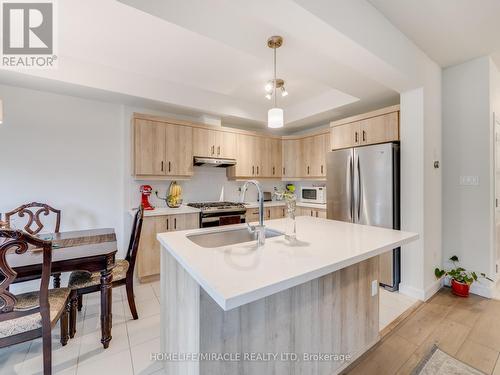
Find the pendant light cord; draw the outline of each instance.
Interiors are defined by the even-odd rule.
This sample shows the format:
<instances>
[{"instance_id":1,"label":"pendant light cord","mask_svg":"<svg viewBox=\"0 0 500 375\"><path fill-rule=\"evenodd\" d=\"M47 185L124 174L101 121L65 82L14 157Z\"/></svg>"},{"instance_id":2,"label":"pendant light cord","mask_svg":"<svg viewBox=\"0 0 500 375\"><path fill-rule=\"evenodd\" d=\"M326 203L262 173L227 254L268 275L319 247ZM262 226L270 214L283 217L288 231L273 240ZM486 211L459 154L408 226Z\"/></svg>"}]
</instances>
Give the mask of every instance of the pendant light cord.
<instances>
[{"instance_id":1,"label":"pendant light cord","mask_svg":"<svg viewBox=\"0 0 500 375\"><path fill-rule=\"evenodd\" d=\"M276 71L276 47L273 48L274 54L274 80L273 84L274 88L274 106L276 109L277 105L277 97L276 88L277 84L276 77L277 76Z\"/></svg>"}]
</instances>

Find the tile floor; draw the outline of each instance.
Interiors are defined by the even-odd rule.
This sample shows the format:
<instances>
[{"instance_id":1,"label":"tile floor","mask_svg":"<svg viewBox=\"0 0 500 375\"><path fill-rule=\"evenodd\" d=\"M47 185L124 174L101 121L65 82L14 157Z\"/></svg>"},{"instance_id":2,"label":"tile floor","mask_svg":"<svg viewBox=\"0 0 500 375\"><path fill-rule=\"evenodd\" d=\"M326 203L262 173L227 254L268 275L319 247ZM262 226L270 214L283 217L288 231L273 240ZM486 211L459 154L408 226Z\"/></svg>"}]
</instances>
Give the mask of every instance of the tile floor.
<instances>
[{"instance_id":1,"label":"tile floor","mask_svg":"<svg viewBox=\"0 0 500 375\"><path fill-rule=\"evenodd\" d=\"M418 301L411 297L403 295L398 292L390 292L382 288L379 288L380 293L379 302L379 329L382 330L393 321L411 307Z\"/></svg>"},{"instance_id":2,"label":"tile floor","mask_svg":"<svg viewBox=\"0 0 500 375\"><path fill-rule=\"evenodd\" d=\"M160 347L159 338L160 312L159 293L159 281L148 284L138 285L135 290L137 307L140 319L136 321L132 320L124 287L113 289L113 321L112 340L109 348L105 351L100 343L100 320L99 316L100 306L99 294L95 293L85 296L82 310L78 316L77 333L74 339L70 340L66 346L62 347L59 342L59 328L53 330L53 374L68 375L97 375L105 372L109 374L134 375L142 375L153 374L160 370L160 363L150 361L150 353L159 351ZM0 349L0 375L42 375L42 353L41 338L33 341L5 348Z\"/></svg>"},{"instance_id":3,"label":"tile floor","mask_svg":"<svg viewBox=\"0 0 500 375\"><path fill-rule=\"evenodd\" d=\"M59 328L53 330L53 373L63 375L94 375L103 373L104 368L108 374L133 375L159 374L161 363L150 361L150 353L160 351L159 333L160 317L159 282L137 285L135 289L137 307L140 319L136 321L132 320L127 301L124 287L113 289L113 338L109 348L105 351L100 343L100 320L99 315L100 307L99 294L95 293L85 296L82 310L78 316L77 334L64 348L59 344ZM0 375L42 375L41 338L30 342L0 349ZM381 329L412 305L416 301L405 296L380 289L380 319Z\"/></svg>"}]
</instances>

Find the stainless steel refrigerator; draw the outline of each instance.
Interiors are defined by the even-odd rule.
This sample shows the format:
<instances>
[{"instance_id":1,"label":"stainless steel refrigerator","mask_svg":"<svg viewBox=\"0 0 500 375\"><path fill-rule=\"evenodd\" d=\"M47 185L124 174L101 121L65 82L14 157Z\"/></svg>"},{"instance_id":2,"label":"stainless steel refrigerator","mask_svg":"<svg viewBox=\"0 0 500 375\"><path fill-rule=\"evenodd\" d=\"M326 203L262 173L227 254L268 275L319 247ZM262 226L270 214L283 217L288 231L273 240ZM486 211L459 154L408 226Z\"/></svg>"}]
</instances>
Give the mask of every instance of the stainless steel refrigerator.
<instances>
[{"instance_id":1,"label":"stainless steel refrigerator","mask_svg":"<svg viewBox=\"0 0 500 375\"><path fill-rule=\"evenodd\" d=\"M331 219L395 229L400 229L400 160L398 143L380 144L333 151L329 152L327 156L327 218ZM384 254L380 256L380 284L390 290L397 290L400 280L400 248Z\"/></svg>"}]
</instances>

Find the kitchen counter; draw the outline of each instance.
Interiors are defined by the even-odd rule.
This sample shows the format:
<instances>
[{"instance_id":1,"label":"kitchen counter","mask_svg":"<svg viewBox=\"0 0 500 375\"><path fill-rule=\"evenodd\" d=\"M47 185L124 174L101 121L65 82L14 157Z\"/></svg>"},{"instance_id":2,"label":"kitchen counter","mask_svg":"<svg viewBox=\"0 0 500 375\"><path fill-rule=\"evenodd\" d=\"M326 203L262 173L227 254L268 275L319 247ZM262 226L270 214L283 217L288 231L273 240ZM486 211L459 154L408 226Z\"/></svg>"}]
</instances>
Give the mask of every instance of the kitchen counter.
<instances>
[{"instance_id":1,"label":"kitchen counter","mask_svg":"<svg viewBox=\"0 0 500 375\"><path fill-rule=\"evenodd\" d=\"M319 204L297 201L296 204L299 207L315 208L318 209L326 210L327 208L326 204ZM269 202L264 202L264 207L278 207L285 206L285 201L267 201ZM258 208L259 204L258 202L245 202L244 204L246 208Z\"/></svg>"},{"instance_id":2,"label":"kitchen counter","mask_svg":"<svg viewBox=\"0 0 500 375\"><path fill-rule=\"evenodd\" d=\"M161 302L160 353L193 353L192 361L164 361L164 373L169 375L248 374L306 374L329 375L342 373L349 364L380 341L378 281L379 273L379 255L418 238L417 234L305 216L297 217L297 241L288 241L282 236L267 238L264 246L256 247L255 241L214 248L201 247L187 239L185 235L246 229L246 225L240 225L157 234L161 245ZM266 227L284 232L287 219L267 220ZM337 354L343 357L320 360L307 359L307 353ZM251 353L268 353L268 360L249 360ZM199 354L213 353L216 357L212 360L199 359ZM283 352L293 356L283 358ZM224 354L231 353L230 359Z\"/></svg>"},{"instance_id":3,"label":"kitchen counter","mask_svg":"<svg viewBox=\"0 0 500 375\"><path fill-rule=\"evenodd\" d=\"M210 228L157 234L157 237L165 251L169 252L189 274L217 303L223 310L229 310L314 279L383 253L417 239L417 234L317 218L305 216L296 218L297 234L297 242L291 243L280 236L266 239L265 247L256 248L254 241L217 248L203 248L190 241L185 235L234 229L238 226ZM266 220L266 227L284 232L287 219Z\"/></svg>"},{"instance_id":4,"label":"kitchen counter","mask_svg":"<svg viewBox=\"0 0 500 375\"><path fill-rule=\"evenodd\" d=\"M153 210L144 210L144 217L158 216L169 215L184 214L199 213L200 211L199 209L195 208L185 205L181 205L181 207L177 208L162 207L158 207ZM134 217L136 210L129 210L130 215Z\"/></svg>"}]
</instances>

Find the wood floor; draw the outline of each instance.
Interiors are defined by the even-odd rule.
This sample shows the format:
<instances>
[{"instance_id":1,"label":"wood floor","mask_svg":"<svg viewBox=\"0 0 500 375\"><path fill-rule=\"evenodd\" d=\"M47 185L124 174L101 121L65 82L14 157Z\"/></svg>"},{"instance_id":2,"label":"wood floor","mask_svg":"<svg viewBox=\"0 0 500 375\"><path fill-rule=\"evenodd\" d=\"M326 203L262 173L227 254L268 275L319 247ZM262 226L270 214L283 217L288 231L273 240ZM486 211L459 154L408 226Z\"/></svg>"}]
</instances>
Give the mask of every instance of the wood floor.
<instances>
[{"instance_id":1,"label":"wood floor","mask_svg":"<svg viewBox=\"0 0 500 375\"><path fill-rule=\"evenodd\" d=\"M444 288L428 301L422 304L410 315L383 337L380 343L351 366L344 374L355 375L373 375L410 374L413 369L430 350L434 344L444 351L462 361L488 374L500 375L500 301L487 299L473 295L466 299L453 296L449 288Z\"/></svg>"}]
</instances>

